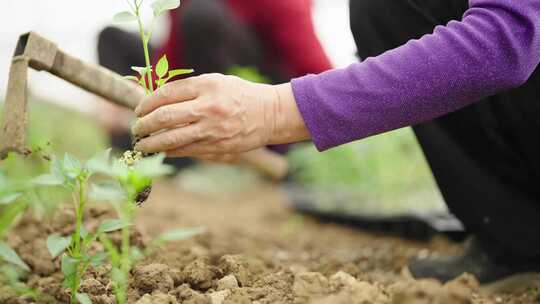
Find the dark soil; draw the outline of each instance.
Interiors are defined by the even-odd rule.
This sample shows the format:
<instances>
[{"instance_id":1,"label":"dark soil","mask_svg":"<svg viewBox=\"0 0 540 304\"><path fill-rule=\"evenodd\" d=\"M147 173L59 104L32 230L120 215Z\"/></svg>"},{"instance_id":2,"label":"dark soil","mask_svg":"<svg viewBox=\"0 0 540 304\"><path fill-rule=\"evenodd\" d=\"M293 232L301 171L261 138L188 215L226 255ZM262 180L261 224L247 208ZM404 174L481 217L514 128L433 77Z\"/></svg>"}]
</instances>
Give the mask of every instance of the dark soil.
<instances>
[{"instance_id":1,"label":"dark soil","mask_svg":"<svg viewBox=\"0 0 540 304\"><path fill-rule=\"evenodd\" d=\"M417 255L439 255L457 253L461 247L438 237L427 243L407 241L397 238L372 234L330 224L322 224L294 213L286 207L284 198L272 187L261 186L240 195L212 199L197 197L177 188L172 181L155 185L151 197L140 209L137 227L140 232L134 234L133 241L142 246L149 237L172 228L206 226L209 232L190 240L170 244L135 267L130 280L129 302L141 304L187 303L194 304L338 303L378 304L383 303L407 304L412 303L512 303L540 303L539 291L535 286L523 286L523 292L514 295L504 294L482 295L474 278L466 275L444 285L432 280L414 281L400 274L409 259ZM67 234L72 231L73 213L67 209L57 214L49 224L26 218L19 224L9 241L34 271L28 279L28 285L63 302L70 298L61 286L62 276L59 270L59 261L51 259L45 246L45 237L52 232ZM114 303L106 266L90 270L83 283L82 291L90 295L94 304ZM102 219L115 217L112 213L103 207L93 207L88 213L87 228L95 227ZM28 303L11 295L7 288L0 286L0 303Z\"/></svg>"}]
</instances>

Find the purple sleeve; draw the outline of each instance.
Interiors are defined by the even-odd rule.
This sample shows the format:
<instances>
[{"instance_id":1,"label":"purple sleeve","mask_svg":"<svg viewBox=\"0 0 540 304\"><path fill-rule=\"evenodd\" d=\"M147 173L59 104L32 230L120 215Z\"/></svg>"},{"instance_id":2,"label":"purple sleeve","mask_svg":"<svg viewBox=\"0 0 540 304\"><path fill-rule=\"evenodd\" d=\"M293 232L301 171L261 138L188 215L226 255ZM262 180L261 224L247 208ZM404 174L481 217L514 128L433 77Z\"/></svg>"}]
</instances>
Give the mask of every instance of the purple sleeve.
<instances>
[{"instance_id":1,"label":"purple sleeve","mask_svg":"<svg viewBox=\"0 0 540 304\"><path fill-rule=\"evenodd\" d=\"M346 68L333 70L317 75L310 75L292 80L293 91L300 111L318 149L323 150L358 139L410 125L418 124L457 110L477 100L504 90L519 86L526 81L540 61L540 0L471 0L462 21L452 21L446 26L437 26L432 34L426 35L418 40L412 40L400 47Z\"/></svg>"}]
</instances>

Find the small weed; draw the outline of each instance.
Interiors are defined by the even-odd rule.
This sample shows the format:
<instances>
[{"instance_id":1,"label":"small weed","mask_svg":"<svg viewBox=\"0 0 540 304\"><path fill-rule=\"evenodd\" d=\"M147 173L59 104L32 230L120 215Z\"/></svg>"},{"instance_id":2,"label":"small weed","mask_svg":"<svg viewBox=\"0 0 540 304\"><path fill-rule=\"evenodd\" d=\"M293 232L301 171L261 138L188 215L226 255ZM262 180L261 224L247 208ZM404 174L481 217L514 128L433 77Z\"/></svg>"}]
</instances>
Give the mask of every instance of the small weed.
<instances>
[{"instance_id":1,"label":"small weed","mask_svg":"<svg viewBox=\"0 0 540 304\"><path fill-rule=\"evenodd\" d=\"M27 210L28 204L26 200L22 199L29 186L28 184L18 183L11 181L0 172L0 255L0 260L17 266L24 271L30 271L29 267L7 243L3 242L4 238L16 219Z\"/></svg>"},{"instance_id":2,"label":"small weed","mask_svg":"<svg viewBox=\"0 0 540 304\"><path fill-rule=\"evenodd\" d=\"M115 220L108 220L103 222L99 227L97 232L93 234L88 232L83 225L83 221L84 211L87 205L88 180L97 171L91 166L98 161L94 158L89 160L86 164L82 164L78 159L71 155L66 153L62 160L55 158L52 159L49 172L33 179L34 184L42 186L62 187L68 189L72 194L75 213L75 230L71 236L67 237L56 234L50 235L47 240L47 247L52 257L54 258L65 252L61 259L61 269L64 276L64 287L69 289L71 293L71 303L89 303L88 296L78 292L81 284L82 278L90 265L97 266L101 264L107 255L104 252L90 253L89 248L92 243L96 241L97 237L100 233L108 232L120 229L118 225L119 221Z\"/></svg>"},{"instance_id":3,"label":"small weed","mask_svg":"<svg viewBox=\"0 0 540 304\"><path fill-rule=\"evenodd\" d=\"M122 304L126 303L126 295L128 284L128 275L134 264L146 256L150 255L165 242L185 239L203 232L201 228L175 230L161 235L154 240L143 250L131 246L130 241L131 227L134 221L137 206L140 202L140 193L145 193L151 184L152 179L169 174L173 171L172 167L163 163L165 156L161 154L135 160L134 162L126 162L125 158L111 160L108 151L91 164L95 170L112 178L95 186L92 191L92 198L98 201L109 201L116 210L119 216L118 225L114 228L120 228L122 235L121 245L118 249L111 241L104 232L100 232L99 238L106 249L112 268L110 274L113 285L117 303Z\"/></svg>"}]
</instances>

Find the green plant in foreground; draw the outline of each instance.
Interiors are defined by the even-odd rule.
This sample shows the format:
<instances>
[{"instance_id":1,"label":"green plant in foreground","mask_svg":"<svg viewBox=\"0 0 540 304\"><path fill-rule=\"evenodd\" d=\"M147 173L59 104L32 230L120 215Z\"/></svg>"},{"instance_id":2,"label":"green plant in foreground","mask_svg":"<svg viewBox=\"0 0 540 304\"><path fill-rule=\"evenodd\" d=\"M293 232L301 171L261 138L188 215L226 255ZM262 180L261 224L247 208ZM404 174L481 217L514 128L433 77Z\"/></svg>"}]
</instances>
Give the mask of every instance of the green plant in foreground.
<instances>
[{"instance_id":1,"label":"green plant in foreground","mask_svg":"<svg viewBox=\"0 0 540 304\"><path fill-rule=\"evenodd\" d=\"M38 198L42 193L38 193L36 188L30 182L17 179L13 179L11 175L5 175L0 172L0 287L4 286L6 292L10 292L14 295L28 299L32 299L39 303L57 303L53 298L27 286L27 285L20 280L28 275L30 268L7 243L2 241L6 237L9 230L14 224L17 219L27 212L31 210L34 216L52 211L51 204L46 204ZM48 156L40 147L33 150L33 159L30 161L35 165L44 168L48 167Z\"/></svg>"},{"instance_id":2,"label":"green plant in foreground","mask_svg":"<svg viewBox=\"0 0 540 304\"><path fill-rule=\"evenodd\" d=\"M62 160L55 158L52 159L49 173L37 177L33 179L33 183L37 185L44 186L63 187L72 193L75 213L75 230L70 237L66 237L56 234L50 235L47 240L47 247L53 259L65 251L67 253L61 257L61 269L64 276L64 287L69 289L71 293L71 303L89 303L89 299L87 295L78 292L81 284L82 278L90 265L96 266L101 264L107 255L103 252L90 253L89 250L91 244L96 241L97 237L100 233L113 231L121 228L118 220L105 220L99 227L97 232L93 234L88 232L83 225L83 218L88 199L88 180L96 172L91 165L97 161L91 158L84 166L78 159L71 155L66 153Z\"/></svg>"},{"instance_id":3,"label":"green plant in foreground","mask_svg":"<svg viewBox=\"0 0 540 304\"><path fill-rule=\"evenodd\" d=\"M130 242L131 228L133 224L137 207L140 200L140 194L151 185L152 179L169 174L173 171L172 167L162 163L166 155L162 154L149 157L131 160L127 163L125 159L110 159L108 150L93 164L96 171L112 178L93 187L92 196L95 200L110 202L116 210L119 217L119 223L117 227L121 227L121 245L117 248L104 232L100 232L99 237L107 251L112 268L110 274L116 298L117 304L125 304L128 285L128 275L135 262L152 253L165 242L185 239L203 232L201 228L175 230L165 233L158 237L143 250L131 246Z\"/></svg>"},{"instance_id":4,"label":"green plant in foreground","mask_svg":"<svg viewBox=\"0 0 540 304\"><path fill-rule=\"evenodd\" d=\"M0 265L0 303L2 303L2 296L9 298L11 296L21 297L28 300L31 299L36 303L49 304L55 304L58 302L51 296L43 293L35 289L29 287L24 283L20 281L27 273L23 271L20 267L10 264Z\"/></svg>"},{"instance_id":5,"label":"green plant in foreground","mask_svg":"<svg viewBox=\"0 0 540 304\"><path fill-rule=\"evenodd\" d=\"M26 184L18 184L11 181L0 172L0 260L17 266L24 271L31 271L28 266L8 244L2 241L15 220L21 214L27 209L28 205L26 201L21 199L28 187Z\"/></svg>"},{"instance_id":6,"label":"green plant in foreground","mask_svg":"<svg viewBox=\"0 0 540 304\"><path fill-rule=\"evenodd\" d=\"M150 61L149 47L149 43L152 36L155 20L168 11L176 9L180 6L180 0L156 0L150 5L153 11L153 16L152 23L149 29L145 29L144 25L141 18L143 0L126 0L127 5L129 6L130 10L117 13L113 19L116 23L137 22L143 48L146 67L132 67L132 69L138 73L140 77L132 76L126 76L126 78L137 81L145 91L147 95L151 94L154 90L154 81L158 88L162 86L175 77L180 75L192 73L193 69L177 69L169 70L169 63L165 54L159 60L156 66L155 73L158 79L154 80L153 73L153 68ZM140 203L144 202L146 198L150 193L152 188L150 183L139 193ZM125 161L133 161L133 159L140 157L141 153L137 151L126 151L124 158ZM135 137L134 144L140 139Z\"/></svg>"},{"instance_id":7,"label":"green plant in foreground","mask_svg":"<svg viewBox=\"0 0 540 304\"><path fill-rule=\"evenodd\" d=\"M170 10L174 10L180 6L180 0L156 0L151 5L153 12L153 18L152 23L149 29L145 29L144 25L141 19L142 7L144 0L126 0L130 10L117 13L113 19L116 23L138 22L137 23L143 47L144 55L146 67L132 67L132 69L138 73L140 77L130 76L125 77L136 81L145 89L148 94L154 91L153 68L150 61L149 47L149 43L152 36L154 25L154 20ZM194 72L190 69L179 69L169 70L169 63L165 54L159 60L155 68L156 75L158 79L154 81L158 88L162 86L174 77Z\"/></svg>"}]
</instances>

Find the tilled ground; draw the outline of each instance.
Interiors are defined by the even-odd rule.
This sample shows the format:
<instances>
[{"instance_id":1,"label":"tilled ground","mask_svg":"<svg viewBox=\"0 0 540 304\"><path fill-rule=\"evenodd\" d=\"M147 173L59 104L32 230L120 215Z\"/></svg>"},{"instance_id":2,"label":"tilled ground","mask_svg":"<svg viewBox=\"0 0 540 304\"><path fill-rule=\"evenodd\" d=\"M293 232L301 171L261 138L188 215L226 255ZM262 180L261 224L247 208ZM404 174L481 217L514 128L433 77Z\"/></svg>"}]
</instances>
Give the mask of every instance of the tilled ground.
<instances>
[{"instance_id":1,"label":"tilled ground","mask_svg":"<svg viewBox=\"0 0 540 304\"><path fill-rule=\"evenodd\" d=\"M239 195L224 195L219 198L198 197L178 189L173 182L157 184L149 201L141 207L137 227L142 232L132 236L135 243L144 244L148 237L173 228L203 226L207 228L206 233L191 240L170 244L134 268L130 281L129 303L153 303L230 304L243 303L375 303L540 303L540 296L534 286L523 286L524 292L513 295L504 294L482 295L474 278L466 275L445 285L430 280L412 281L399 273L410 258L419 254L424 256L450 254L460 251L460 247L441 238L427 243L406 241L398 238L377 235L329 224L322 224L296 214L287 208L284 197L270 186L257 186ZM69 233L72 228L71 222L72 214L63 210L49 225L25 219L10 237L10 242L34 271L28 279L29 285L64 302L69 298L62 288L58 260L52 261L45 246L46 235L52 232ZM106 276L107 266L90 270L83 283L82 291L88 293L95 304L114 303L110 284ZM87 225L90 230L102 219L111 216L110 212L99 207L89 211ZM27 303L10 295L8 289L0 287L0 303Z\"/></svg>"}]
</instances>

